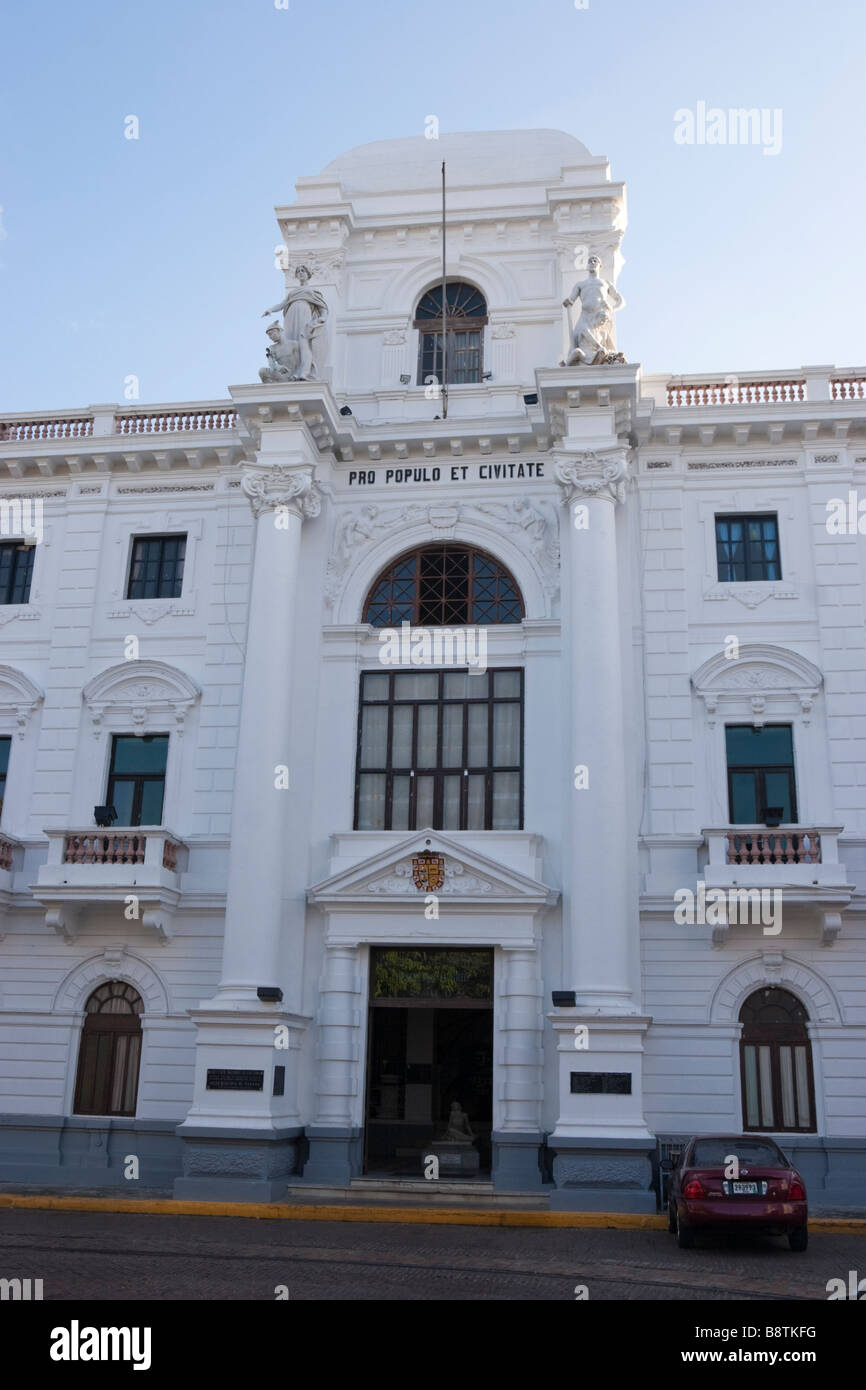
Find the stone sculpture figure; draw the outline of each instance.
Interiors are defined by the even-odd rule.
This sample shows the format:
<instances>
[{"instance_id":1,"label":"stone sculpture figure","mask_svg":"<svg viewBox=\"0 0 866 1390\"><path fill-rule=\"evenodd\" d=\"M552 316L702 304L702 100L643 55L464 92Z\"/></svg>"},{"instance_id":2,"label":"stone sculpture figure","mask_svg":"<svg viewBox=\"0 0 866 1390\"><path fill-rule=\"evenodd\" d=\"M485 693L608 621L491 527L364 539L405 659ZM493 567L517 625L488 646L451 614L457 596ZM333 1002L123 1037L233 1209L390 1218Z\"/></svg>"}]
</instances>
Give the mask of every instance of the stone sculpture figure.
<instances>
[{"instance_id":1,"label":"stone sculpture figure","mask_svg":"<svg viewBox=\"0 0 866 1390\"><path fill-rule=\"evenodd\" d=\"M574 286L569 297L562 302L568 310L576 301L580 300L580 315L571 332L571 349L567 357L560 365L603 365L626 362L623 354L616 352L613 334L615 311L624 306L625 300L614 287L599 275L601 263L599 256L593 254L588 257L588 277Z\"/></svg>"},{"instance_id":2,"label":"stone sculpture figure","mask_svg":"<svg viewBox=\"0 0 866 1390\"><path fill-rule=\"evenodd\" d=\"M271 313L283 312L282 343L287 351L292 344L296 345L298 356L297 366L287 379L300 380L317 380L317 370L314 358L314 349L327 321L328 311L326 301L319 291L309 288L307 283L311 277L311 270L305 265L299 265L294 272L300 287L290 291L280 303L264 311L263 318ZM262 379L273 380L284 379L281 375Z\"/></svg>"},{"instance_id":3,"label":"stone sculpture figure","mask_svg":"<svg viewBox=\"0 0 866 1390\"><path fill-rule=\"evenodd\" d=\"M442 1142L455 1143L469 1145L474 1141L475 1137L470 1125L468 1115L463 1111L459 1101L455 1099L451 1104L448 1125L442 1136Z\"/></svg>"},{"instance_id":4,"label":"stone sculpture figure","mask_svg":"<svg viewBox=\"0 0 866 1390\"><path fill-rule=\"evenodd\" d=\"M266 382L297 379L297 373L300 362L299 345L295 342L285 343L279 324L275 321L268 328L266 332L271 344L266 351L269 366L259 369L260 380Z\"/></svg>"}]
</instances>

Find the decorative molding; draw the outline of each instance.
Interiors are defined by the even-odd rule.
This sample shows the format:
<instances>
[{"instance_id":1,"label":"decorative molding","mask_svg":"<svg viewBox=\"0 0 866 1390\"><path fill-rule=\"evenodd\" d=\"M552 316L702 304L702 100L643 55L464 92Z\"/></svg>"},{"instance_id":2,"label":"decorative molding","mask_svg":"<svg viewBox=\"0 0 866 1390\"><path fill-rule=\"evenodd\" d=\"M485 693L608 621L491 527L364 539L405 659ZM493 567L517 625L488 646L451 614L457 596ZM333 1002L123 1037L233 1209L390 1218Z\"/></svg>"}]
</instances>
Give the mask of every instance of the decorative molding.
<instances>
[{"instance_id":1,"label":"decorative molding","mask_svg":"<svg viewBox=\"0 0 866 1390\"><path fill-rule=\"evenodd\" d=\"M706 660L690 679L695 693L703 702L709 727L715 726L719 703L736 704L750 710L756 727L763 725L768 703L775 704L785 700L798 701L804 725L809 723L813 705L823 683L823 675L810 661L786 649L763 643L742 644L738 658L728 658L721 652Z\"/></svg>"},{"instance_id":2,"label":"decorative molding","mask_svg":"<svg viewBox=\"0 0 866 1390\"><path fill-rule=\"evenodd\" d=\"M30 607L29 605L20 607L1 605L0 610L0 628L13 620L32 621L41 619L43 611Z\"/></svg>"},{"instance_id":3,"label":"decorative molding","mask_svg":"<svg viewBox=\"0 0 866 1390\"><path fill-rule=\"evenodd\" d=\"M177 734L182 735L186 716L201 693L191 678L176 668L160 661L139 660L123 662L104 671L91 680L84 688L83 697L91 716L94 737L99 737L106 715L118 715L131 722L137 731L144 732L147 725L165 721L166 717L173 717Z\"/></svg>"},{"instance_id":4,"label":"decorative molding","mask_svg":"<svg viewBox=\"0 0 866 1390\"><path fill-rule=\"evenodd\" d=\"M297 468L275 465L263 471L245 473L242 482L242 488L250 502L254 516L258 519L264 511L289 508L304 518L317 517L321 510L320 489L313 477L313 469L308 467Z\"/></svg>"},{"instance_id":5,"label":"decorative molding","mask_svg":"<svg viewBox=\"0 0 866 1390\"><path fill-rule=\"evenodd\" d=\"M117 490L118 494L154 494L177 493L197 493L213 491L215 486L214 482L207 482L198 484L188 484L140 486L134 485L118 486Z\"/></svg>"},{"instance_id":6,"label":"decorative molding","mask_svg":"<svg viewBox=\"0 0 866 1390\"><path fill-rule=\"evenodd\" d=\"M686 465L687 471L706 471L728 469L768 468L783 467L797 467L799 462L797 459L789 458L787 459L750 459L728 460L689 460Z\"/></svg>"},{"instance_id":7,"label":"decorative molding","mask_svg":"<svg viewBox=\"0 0 866 1390\"><path fill-rule=\"evenodd\" d=\"M105 947L102 954L94 955L74 966L63 979L53 1000L51 1012L64 1014L82 1012L89 996L101 984L116 979L132 985L139 993L144 1003L144 1019L168 1016L171 1011L167 988L152 967L122 944Z\"/></svg>"},{"instance_id":8,"label":"decorative molding","mask_svg":"<svg viewBox=\"0 0 866 1390\"><path fill-rule=\"evenodd\" d=\"M800 596L799 592L787 585L783 586L771 587L770 583L757 587L739 583L730 585L714 584L704 592L703 597L706 601L722 601L728 599L734 599L750 609L754 609L768 599L783 600L797 600Z\"/></svg>"},{"instance_id":9,"label":"decorative molding","mask_svg":"<svg viewBox=\"0 0 866 1390\"><path fill-rule=\"evenodd\" d=\"M178 617L185 617L194 615L196 611L195 605L182 605L169 601L161 603L157 602L138 601L123 608L117 608L110 611L108 617L112 619L129 618L142 621L149 626L167 616Z\"/></svg>"},{"instance_id":10,"label":"decorative molding","mask_svg":"<svg viewBox=\"0 0 866 1390\"><path fill-rule=\"evenodd\" d=\"M11 719L13 712L19 738L23 738L30 718L44 699L44 693L30 678L12 666L0 665L0 715L5 713L7 724Z\"/></svg>"},{"instance_id":11,"label":"decorative molding","mask_svg":"<svg viewBox=\"0 0 866 1390\"><path fill-rule=\"evenodd\" d=\"M574 458L560 458L555 463L554 474L561 488L564 502L568 503L581 498L599 498L617 503L624 503L628 470L626 451L621 448L600 452L588 451Z\"/></svg>"},{"instance_id":12,"label":"decorative molding","mask_svg":"<svg viewBox=\"0 0 866 1390\"><path fill-rule=\"evenodd\" d=\"M444 882L435 890L438 897L458 894L462 896L481 896L494 892L494 884L478 875L467 873L462 864L446 861L444 867ZM370 894L396 895L416 897L418 891L414 878L413 859L409 858L395 865L391 873L366 885L364 891Z\"/></svg>"},{"instance_id":13,"label":"decorative molding","mask_svg":"<svg viewBox=\"0 0 866 1390\"><path fill-rule=\"evenodd\" d=\"M763 986L781 987L791 990L806 1005L810 1024L843 1024L844 1020L838 1002L814 970L786 952L772 952L769 960L764 954L733 968L719 983L710 1002L707 1022L714 1024L737 1024L741 1007L750 994Z\"/></svg>"},{"instance_id":14,"label":"decorative molding","mask_svg":"<svg viewBox=\"0 0 866 1390\"><path fill-rule=\"evenodd\" d=\"M406 330L402 329L395 329L384 332L384 346L400 346L405 345L407 338Z\"/></svg>"},{"instance_id":15,"label":"decorative molding","mask_svg":"<svg viewBox=\"0 0 866 1390\"><path fill-rule=\"evenodd\" d=\"M516 325L512 322L501 322L491 326L491 339L496 340L517 338L517 330Z\"/></svg>"}]
</instances>

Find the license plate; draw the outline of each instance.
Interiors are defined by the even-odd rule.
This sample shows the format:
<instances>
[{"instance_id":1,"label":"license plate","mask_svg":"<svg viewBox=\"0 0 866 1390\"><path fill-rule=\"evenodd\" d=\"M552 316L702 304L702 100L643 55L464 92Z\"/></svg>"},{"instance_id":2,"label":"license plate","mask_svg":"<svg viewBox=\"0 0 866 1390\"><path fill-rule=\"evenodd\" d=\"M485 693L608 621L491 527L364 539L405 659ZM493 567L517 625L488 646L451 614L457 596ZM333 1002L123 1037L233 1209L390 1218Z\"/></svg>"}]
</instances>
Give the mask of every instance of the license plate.
<instances>
[{"instance_id":1,"label":"license plate","mask_svg":"<svg viewBox=\"0 0 866 1390\"><path fill-rule=\"evenodd\" d=\"M758 1182L735 1181L732 1184L732 1191L734 1195L757 1195L758 1191Z\"/></svg>"}]
</instances>

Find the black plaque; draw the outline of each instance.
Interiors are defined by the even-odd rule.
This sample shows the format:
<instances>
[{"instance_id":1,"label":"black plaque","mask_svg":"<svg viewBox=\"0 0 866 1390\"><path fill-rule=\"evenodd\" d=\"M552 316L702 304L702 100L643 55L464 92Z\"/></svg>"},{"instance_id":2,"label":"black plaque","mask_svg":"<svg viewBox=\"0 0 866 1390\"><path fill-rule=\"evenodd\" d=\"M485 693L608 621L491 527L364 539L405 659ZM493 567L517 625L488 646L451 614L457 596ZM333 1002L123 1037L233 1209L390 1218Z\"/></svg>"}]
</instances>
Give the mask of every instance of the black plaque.
<instances>
[{"instance_id":1,"label":"black plaque","mask_svg":"<svg viewBox=\"0 0 866 1390\"><path fill-rule=\"evenodd\" d=\"M280 1097L284 1096L285 1074L285 1065L275 1065L273 1077L273 1096Z\"/></svg>"},{"instance_id":2,"label":"black plaque","mask_svg":"<svg viewBox=\"0 0 866 1390\"><path fill-rule=\"evenodd\" d=\"M572 1072L570 1082L570 1089L572 1094L604 1094L631 1095L631 1073Z\"/></svg>"},{"instance_id":3,"label":"black plaque","mask_svg":"<svg viewBox=\"0 0 866 1390\"><path fill-rule=\"evenodd\" d=\"M208 1069L207 1073L206 1090L233 1090L262 1091L264 1086L264 1070Z\"/></svg>"}]
</instances>

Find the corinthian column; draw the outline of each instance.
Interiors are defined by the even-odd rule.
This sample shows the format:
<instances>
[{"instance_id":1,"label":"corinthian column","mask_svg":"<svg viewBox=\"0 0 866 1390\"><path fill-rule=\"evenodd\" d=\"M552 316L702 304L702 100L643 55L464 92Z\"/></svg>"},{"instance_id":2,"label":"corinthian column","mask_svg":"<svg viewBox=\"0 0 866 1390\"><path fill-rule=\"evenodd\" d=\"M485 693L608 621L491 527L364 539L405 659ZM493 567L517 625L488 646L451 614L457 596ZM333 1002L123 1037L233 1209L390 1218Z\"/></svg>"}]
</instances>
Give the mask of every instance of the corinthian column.
<instances>
[{"instance_id":1,"label":"corinthian column","mask_svg":"<svg viewBox=\"0 0 866 1390\"><path fill-rule=\"evenodd\" d=\"M217 998L255 1001L257 986L277 985L283 887L282 869L288 842L287 828L289 759L293 636L301 530L304 518L318 516L321 504L311 468L274 466L245 474L242 484L256 518L254 558L233 807L222 977Z\"/></svg>"},{"instance_id":2,"label":"corinthian column","mask_svg":"<svg viewBox=\"0 0 866 1390\"><path fill-rule=\"evenodd\" d=\"M572 772L569 898L564 934L564 985L576 989L578 1005L613 1012L633 1011L630 962L633 934L637 929L636 904L629 902L626 862L633 847L628 844L620 621L615 512L624 499L627 470L625 449L618 448L559 459L554 469L568 508L570 599L571 700L570 709Z\"/></svg>"}]
</instances>

